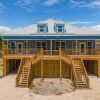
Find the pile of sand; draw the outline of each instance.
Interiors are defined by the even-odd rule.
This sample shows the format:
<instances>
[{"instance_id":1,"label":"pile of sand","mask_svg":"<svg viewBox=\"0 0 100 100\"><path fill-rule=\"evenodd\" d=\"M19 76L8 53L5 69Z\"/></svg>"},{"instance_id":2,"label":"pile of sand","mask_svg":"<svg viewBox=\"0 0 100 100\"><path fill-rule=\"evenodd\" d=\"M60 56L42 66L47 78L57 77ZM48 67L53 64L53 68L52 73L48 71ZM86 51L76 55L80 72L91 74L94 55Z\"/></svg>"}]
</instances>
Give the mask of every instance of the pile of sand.
<instances>
[{"instance_id":1,"label":"pile of sand","mask_svg":"<svg viewBox=\"0 0 100 100\"><path fill-rule=\"evenodd\" d=\"M46 78L43 80L42 80L39 78L36 79L34 79L30 87L32 92L33 93L43 95L62 95L63 94L73 92L71 91L75 90L75 88L72 81L69 79L62 79L62 81L60 81L59 77L58 79L56 78Z\"/></svg>"}]
</instances>

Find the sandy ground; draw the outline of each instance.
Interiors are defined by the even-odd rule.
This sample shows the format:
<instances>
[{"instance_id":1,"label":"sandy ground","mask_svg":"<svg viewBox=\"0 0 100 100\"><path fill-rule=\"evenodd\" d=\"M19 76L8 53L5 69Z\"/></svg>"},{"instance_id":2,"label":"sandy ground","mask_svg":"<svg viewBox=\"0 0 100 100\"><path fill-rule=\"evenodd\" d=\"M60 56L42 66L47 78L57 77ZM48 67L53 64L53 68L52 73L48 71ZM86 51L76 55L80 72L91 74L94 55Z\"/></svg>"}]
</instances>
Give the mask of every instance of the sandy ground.
<instances>
[{"instance_id":1,"label":"sandy ground","mask_svg":"<svg viewBox=\"0 0 100 100\"><path fill-rule=\"evenodd\" d=\"M67 93L69 93L75 90L75 88L73 82L69 79L63 78L61 82L59 78L46 78L42 80L39 78L35 78L37 79L34 79L30 86L30 88L32 92L33 93L43 95L59 95Z\"/></svg>"},{"instance_id":2,"label":"sandy ground","mask_svg":"<svg viewBox=\"0 0 100 100\"><path fill-rule=\"evenodd\" d=\"M63 95L40 95L34 94L27 88L16 88L15 85L15 75L10 75L6 77L0 79L0 100L100 100L100 79L95 77L95 76L88 77L90 78L91 89L83 89L75 90L74 92L62 94Z\"/></svg>"}]
</instances>

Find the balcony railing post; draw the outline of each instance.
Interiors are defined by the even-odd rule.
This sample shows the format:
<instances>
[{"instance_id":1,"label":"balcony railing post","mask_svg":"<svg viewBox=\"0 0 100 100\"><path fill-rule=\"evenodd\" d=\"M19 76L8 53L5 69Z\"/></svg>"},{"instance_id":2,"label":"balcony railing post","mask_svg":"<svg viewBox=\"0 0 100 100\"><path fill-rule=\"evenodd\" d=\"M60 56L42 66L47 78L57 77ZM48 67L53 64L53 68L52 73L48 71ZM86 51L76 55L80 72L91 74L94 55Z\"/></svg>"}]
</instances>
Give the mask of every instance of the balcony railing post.
<instances>
[{"instance_id":1,"label":"balcony railing post","mask_svg":"<svg viewBox=\"0 0 100 100\"><path fill-rule=\"evenodd\" d=\"M41 48L41 56L43 56L43 48Z\"/></svg>"},{"instance_id":2,"label":"balcony railing post","mask_svg":"<svg viewBox=\"0 0 100 100\"><path fill-rule=\"evenodd\" d=\"M61 57L62 52L61 51L61 47L59 50L59 54Z\"/></svg>"}]
</instances>

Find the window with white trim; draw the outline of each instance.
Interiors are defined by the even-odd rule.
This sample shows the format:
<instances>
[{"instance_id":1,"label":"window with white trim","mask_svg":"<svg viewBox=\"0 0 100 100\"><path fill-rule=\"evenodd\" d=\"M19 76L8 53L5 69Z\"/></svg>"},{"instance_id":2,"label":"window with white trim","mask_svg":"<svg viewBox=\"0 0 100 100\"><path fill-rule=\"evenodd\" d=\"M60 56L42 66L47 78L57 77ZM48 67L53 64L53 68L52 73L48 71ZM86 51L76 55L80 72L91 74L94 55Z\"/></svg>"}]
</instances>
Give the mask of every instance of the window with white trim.
<instances>
[{"instance_id":1,"label":"window with white trim","mask_svg":"<svg viewBox=\"0 0 100 100\"><path fill-rule=\"evenodd\" d=\"M42 33L43 32L48 32L48 28L46 24L39 24L38 27L38 32Z\"/></svg>"},{"instance_id":2,"label":"window with white trim","mask_svg":"<svg viewBox=\"0 0 100 100\"><path fill-rule=\"evenodd\" d=\"M87 47L88 49L92 49L93 47L93 41L88 41L87 43Z\"/></svg>"},{"instance_id":3,"label":"window with white trim","mask_svg":"<svg viewBox=\"0 0 100 100\"><path fill-rule=\"evenodd\" d=\"M54 31L63 33L64 31L64 25L62 24L56 24L56 30Z\"/></svg>"}]
</instances>

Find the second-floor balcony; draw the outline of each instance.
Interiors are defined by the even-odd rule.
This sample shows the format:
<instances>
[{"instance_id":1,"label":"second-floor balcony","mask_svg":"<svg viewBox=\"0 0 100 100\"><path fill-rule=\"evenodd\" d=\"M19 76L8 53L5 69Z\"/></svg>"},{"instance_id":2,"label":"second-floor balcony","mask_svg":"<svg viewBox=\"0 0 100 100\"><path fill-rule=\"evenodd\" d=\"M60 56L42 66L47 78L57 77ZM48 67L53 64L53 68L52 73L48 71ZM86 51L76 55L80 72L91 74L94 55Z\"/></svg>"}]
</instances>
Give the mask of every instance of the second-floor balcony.
<instances>
[{"instance_id":1,"label":"second-floor balcony","mask_svg":"<svg viewBox=\"0 0 100 100\"><path fill-rule=\"evenodd\" d=\"M43 55L100 55L100 49L78 49L66 48L65 50L61 49L57 50L48 50L38 49L32 48L34 49L30 48L25 48L21 49L13 48L15 49L8 48L10 49L4 49L3 54L4 55L34 55L39 53Z\"/></svg>"}]
</instances>

